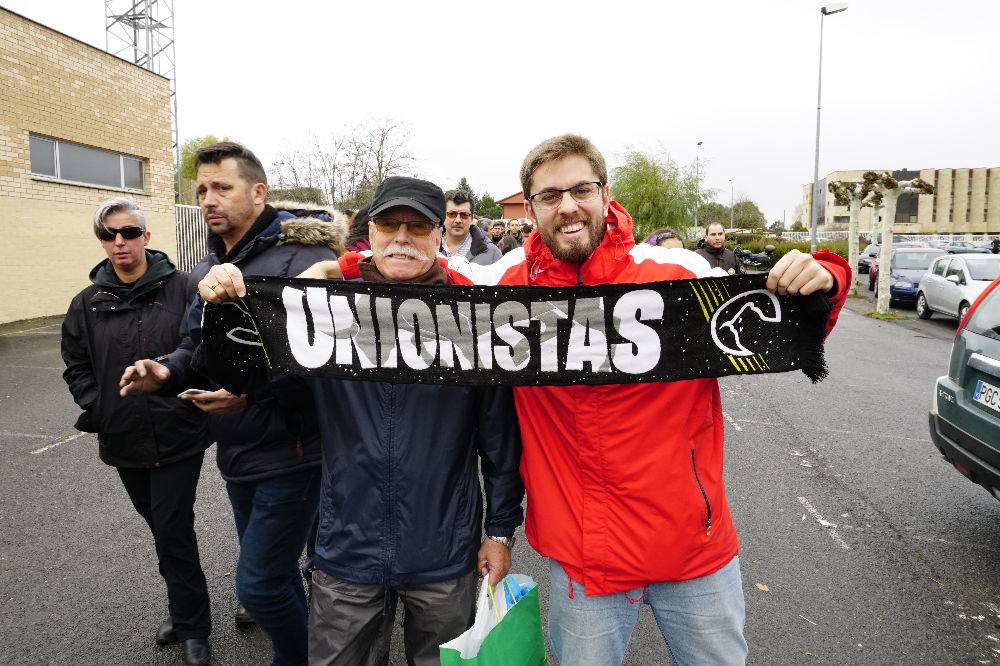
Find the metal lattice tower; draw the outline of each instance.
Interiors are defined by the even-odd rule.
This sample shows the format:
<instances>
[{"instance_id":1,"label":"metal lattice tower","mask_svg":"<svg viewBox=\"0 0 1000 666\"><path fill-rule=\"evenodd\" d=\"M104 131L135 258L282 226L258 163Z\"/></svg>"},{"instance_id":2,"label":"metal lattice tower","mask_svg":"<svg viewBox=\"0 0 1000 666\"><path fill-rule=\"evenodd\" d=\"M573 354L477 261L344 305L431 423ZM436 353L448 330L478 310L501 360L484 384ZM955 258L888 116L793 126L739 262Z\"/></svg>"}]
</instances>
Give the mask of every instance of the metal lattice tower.
<instances>
[{"instance_id":1,"label":"metal lattice tower","mask_svg":"<svg viewBox=\"0 0 1000 666\"><path fill-rule=\"evenodd\" d=\"M179 141L177 117L174 34L174 0L105 0L106 30L106 51L165 77L170 80L170 97L172 144L175 161L175 177L179 179ZM179 196L179 181L175 186L175 194Z\"/></svg>"}]
</instances>

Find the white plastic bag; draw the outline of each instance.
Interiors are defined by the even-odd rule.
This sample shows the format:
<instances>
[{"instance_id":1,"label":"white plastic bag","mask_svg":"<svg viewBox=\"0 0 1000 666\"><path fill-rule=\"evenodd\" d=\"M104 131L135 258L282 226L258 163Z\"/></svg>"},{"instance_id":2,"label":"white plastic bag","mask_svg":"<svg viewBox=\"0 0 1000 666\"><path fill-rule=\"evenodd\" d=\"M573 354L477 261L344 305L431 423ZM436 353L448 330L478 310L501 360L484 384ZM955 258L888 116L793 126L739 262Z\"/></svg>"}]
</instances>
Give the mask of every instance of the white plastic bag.
<instances>
[{"instance_id":1,"label":"white plastic bag","mask_svg":"<svg viewBox=\"0 0 1000 666\"><path fill-rule=\"evenodd\" d=\"M507 612L505 596L498 587L493 596L488 593L488 576L483 579L480 590L475 621L472 627L458 637L440 646L444 648L449 648L459 651L462 658L467 659L471 658L478 654L481 645L489 633L499 622Z\"/></svg>"}]
</instances>

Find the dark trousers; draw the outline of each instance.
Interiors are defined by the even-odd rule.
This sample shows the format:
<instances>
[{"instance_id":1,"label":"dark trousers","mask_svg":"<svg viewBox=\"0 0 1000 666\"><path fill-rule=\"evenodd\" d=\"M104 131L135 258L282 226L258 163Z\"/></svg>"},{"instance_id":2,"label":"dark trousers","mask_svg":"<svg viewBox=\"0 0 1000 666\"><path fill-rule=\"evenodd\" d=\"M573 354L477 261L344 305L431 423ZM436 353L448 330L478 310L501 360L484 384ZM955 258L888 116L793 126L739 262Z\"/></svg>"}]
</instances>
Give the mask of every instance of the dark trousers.
<instances>
[{"instance_id":1,"label":"dark trousers","mask_svg":"<svg viewBox=\"0 0 1000 666\"><path fill-rule=\"evenodd\" d=\"M404 607L403 629L406 659L409 666L435 666L439 664L439 645L459 636L473 624L475 617L476 589L479 578L475 572L451 580L415 586L389 588L379 585L357 584L337 578L317 569L313 573L309 634L309 666L380 666L388 664L391 635L397 604L401 600Z\"/></svg>"},{"instance_id":2,"label":"dark trousers","mask_svg":"<svg viewBox=\"0 0 1000 666\"><path fill-rule=\"evenodd\" d=\"M145 519L152 533L158 560L158 567L167 589L169 614L179 639L207 638L211 631L210 604L205 575L200 564L198 546L194 528L194 502L203 459L203 452L163 467L146 469L116 468L136 511Z\"/></svg>"},{"instance_id":3,"label":"dark trousers","mask_svg":"<svg viewBox=\"0 0 1000 666\"><path fill-rule=\"evenodd\" d=\"M259 626L268 634L272 641L274 666L304 665L307 660L307 607L303 581L298 562L317 514L320 482L319 467L254 482L226 482L240 543L240 553L236 576L236 591L238 599Z\"/></svg>"}]
</instances>

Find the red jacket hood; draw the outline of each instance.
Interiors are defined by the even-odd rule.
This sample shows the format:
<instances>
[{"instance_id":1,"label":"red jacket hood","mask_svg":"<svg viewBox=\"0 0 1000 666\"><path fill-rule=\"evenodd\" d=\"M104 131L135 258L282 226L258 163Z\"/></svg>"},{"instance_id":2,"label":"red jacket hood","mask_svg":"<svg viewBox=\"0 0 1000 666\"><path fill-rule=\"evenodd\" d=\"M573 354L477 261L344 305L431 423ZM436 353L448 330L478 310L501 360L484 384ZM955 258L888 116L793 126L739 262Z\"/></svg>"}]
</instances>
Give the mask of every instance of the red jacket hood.
<instances>
[{"instance_id":1,"label":"red jacket hood","mask_svg":"<svg viewBox=\"0 0 1000 666\"><path fill-rule=\"evenodd\" d=\"M571 264L555 258L547 245L543 242L537 229L530 234L523 244L526 262L536 271L579 273L584 276L586 284L606 280L622 259L626 257L635 244L632 234L633 222L629 213L616 200L610 200L607 214L605 218L606 232L601 243L588 259L581 265Z\"/></svg>"}]
</instances>

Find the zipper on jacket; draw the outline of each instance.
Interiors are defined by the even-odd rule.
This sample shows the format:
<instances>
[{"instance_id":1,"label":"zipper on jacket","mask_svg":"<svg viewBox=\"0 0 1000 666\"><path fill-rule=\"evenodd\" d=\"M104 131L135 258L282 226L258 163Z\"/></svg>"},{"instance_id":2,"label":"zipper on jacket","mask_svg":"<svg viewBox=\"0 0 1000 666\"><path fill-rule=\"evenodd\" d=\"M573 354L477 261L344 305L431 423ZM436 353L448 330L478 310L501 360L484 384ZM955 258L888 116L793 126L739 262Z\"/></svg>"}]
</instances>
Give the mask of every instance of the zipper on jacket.
<instances>
[{"instance_id":1,"label":"zipper on jacket","mask_svg":"<svg viewBox=\"0 0 1000 666\"><path fill-rule=\"evenodd\" d=\"M692 467L696 482L703 498L706 508L707 513L706 524L706 536L710 536L711 532L712 509L704 487L700 479L695 462L695 450L691 449L691 457Z\"/></svg>"},{"instance_id":2,"label":"zipper on jacket","mask_svg":"<svg viewBox=\"0 0 1000 666\"><path fill-rule=\"evenodd\" d=\"M395 559L396 544L395 525L395 503L392 473L393 465L393 448L394 436L393 423L396 417L394 412L395 392L395 385L389 383L389 413L390 417L387 421L388 428L386 466L386 508L388 539L388 550L385 564L384 585L391 586L392 563Z\"/></svg>"},{"instance_id":3,"label":"zipper on jacket","mask_svg":"<svg viewBox=\"0 0 1000 666\"><path fill-rule=\"evenodd\" d=\"M133 306L137 314L137 328L138 336L137 345L143 357L148 357L145 353L145 346L143 342L143 310L144 304L139 304L137 308L134 303ZM154 448L154 467L160 467L160 459L158 442L153 428L149 428L150 436L153 442ZM152 415L149 412L149 400L144 398L142 402L146 412L147 423L153 423Z\"/></svg>"}]
</instances>

